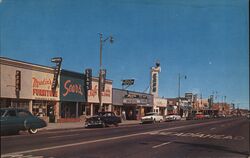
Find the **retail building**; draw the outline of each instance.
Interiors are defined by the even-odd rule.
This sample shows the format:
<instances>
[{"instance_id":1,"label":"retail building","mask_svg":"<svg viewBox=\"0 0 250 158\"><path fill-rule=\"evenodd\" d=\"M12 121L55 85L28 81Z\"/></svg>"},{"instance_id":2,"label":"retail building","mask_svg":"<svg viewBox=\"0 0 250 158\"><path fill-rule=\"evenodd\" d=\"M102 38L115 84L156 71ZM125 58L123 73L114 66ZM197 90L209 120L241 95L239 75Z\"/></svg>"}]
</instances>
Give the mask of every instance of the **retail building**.
<instances>
[{"instance_id":1,"label":"retail building","mask_svg":"<svg viewBox=\"0 0 250 158\"><path fill-rule=\"evenodd\" d=\"M152 111L153 109L153 95L151 94L137 92L120 89L113 88L113 110L117 115L121 115L122 113L122 111L124 111L126 116L126 119L131 120L135 120L139 119L147 113Z\"/></svg>"},{"instance_id":2,"label":"retail building","mask_svg":"<svg viewBox=\"0 0 250 158\"><path fill-rule=\"evenodd\" d=\"M72 72L66 70L62 70L58 78L58 84L56 88L52 92L52 84L54 76L54 68L30 63L11 59L2 57L0 57L1 86L0 95L0 107L13 107L26 109L33 113L33 114L42 118L48 122L62 122L71 120L72 121L78 121L80 116L85 109L86 99L86 95L84 87L84 81L83 74ZM17 73L18 72L20 79L18 79L18 82L20 82L20 88L17 92L16 88L17 86Z\"/></svg>"},{"instance_id":3,"label":"retail building","mask_svg":"<svg viewBox=\"0 0 250 158\"><path fill-rule=\"evenodd\" d=\"M7 58L0 57L1 80L0 103L0 107L14 107L26 109L33 113L33 114L41 117L48 121L48 110L50 106L59 106L59 89L58 85L53 93L51 87L53 79L53 75L54 71L53 68L24 62ZM16 78L17 72L20 72L20 90L16 92ZM59 116L58 111L55 111L55 115Z\"/></svg>"},{"instance_id":4,"label":"retail building","mask_svg":"<svg viewBox=\"0 0 250 158\"><path fill-rule=\"evenodd\" d=\"M86 105L85 115L86 114L88 116L92 116L97 114L99 109L99 104L98 89L98 78L94 77L92 79L92 89L88 91L88 101ZM106 79L105 84L104 92L100 93L102 94L102 100L103 106L106 112L107 111L111 111L112 109L112 82L111 80L107 80Z\"/></svg>"}]
</instances>

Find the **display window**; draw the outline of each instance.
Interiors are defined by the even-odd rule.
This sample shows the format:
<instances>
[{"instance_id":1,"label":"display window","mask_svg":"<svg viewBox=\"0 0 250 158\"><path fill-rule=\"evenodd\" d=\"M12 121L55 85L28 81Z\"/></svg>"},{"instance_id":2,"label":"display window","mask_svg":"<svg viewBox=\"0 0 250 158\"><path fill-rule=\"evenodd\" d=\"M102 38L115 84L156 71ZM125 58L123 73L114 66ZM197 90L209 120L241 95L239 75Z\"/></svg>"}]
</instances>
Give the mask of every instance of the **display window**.
<instances>
[{"instance_id":1,"label":"display window","mask_svg":"<svg viewBox=\"0 0 250 158\"><path fill-rule=\"evenodd\" d=\"M47 116L47 106L48 104L52 104L51 102L45 101L33 101L32 113L36 116L42 117Z\"/></svg>"}]
</instances>

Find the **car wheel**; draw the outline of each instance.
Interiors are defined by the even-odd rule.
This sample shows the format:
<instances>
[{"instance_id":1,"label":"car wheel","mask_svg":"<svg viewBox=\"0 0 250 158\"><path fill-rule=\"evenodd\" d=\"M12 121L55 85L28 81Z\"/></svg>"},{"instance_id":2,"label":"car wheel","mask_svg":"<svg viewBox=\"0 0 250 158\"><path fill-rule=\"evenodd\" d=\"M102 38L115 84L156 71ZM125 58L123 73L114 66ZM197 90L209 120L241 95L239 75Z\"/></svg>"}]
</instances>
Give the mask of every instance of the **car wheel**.
<instances>
[{"instance_id":1,"label":"car wheel","mask_svg":"<svg viewBox=\"0 0 250 158\"><path fill-rule=\"evenodd\" d=\"M155 118L153 121L154 125L156 122Z\"/></svg>"},{"instance_id":2,"label":"car wheel","mask_svg":"<svg viewBox=\"0 0 250 158\"><path fill-rule=\"evenodd\" d=\"M38 131L38 129L34 129L36 128L32 129L31 128L27 131L31 134L36 134Z\"/></svg>"}]
</instances>

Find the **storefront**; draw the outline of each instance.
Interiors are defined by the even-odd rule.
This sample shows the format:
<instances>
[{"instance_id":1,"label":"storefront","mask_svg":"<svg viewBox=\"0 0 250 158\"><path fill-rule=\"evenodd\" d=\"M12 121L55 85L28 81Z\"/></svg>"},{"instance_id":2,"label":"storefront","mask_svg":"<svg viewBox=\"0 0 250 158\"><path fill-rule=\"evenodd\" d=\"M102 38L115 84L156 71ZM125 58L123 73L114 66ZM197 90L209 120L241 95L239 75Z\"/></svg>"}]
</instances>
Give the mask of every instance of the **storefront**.
<instances>
[{"instance_id":1,"label":"storefront","mask_svg":"<svg viewBox=\"0 0 250 158\"><path fill-rule=\"evenodd\" d=\"M86 97L86 93L84 87L84 78L83 74L63 70L61 71L60 80L60 96L59 113L60 117L57 122L76 122L80 121L80 116L84 114L85 112Z\"/></svg>"},{"instance_id":2,"label":"storefront","mask_svg":"<svg viewBox=\"0 0 250 158\"><path fill-rule=\"evenodd\" d=\"M51 92L51 86L53 78L53 68L48 67L19 61L1 57L0 59L1 69L1 90L0 95L1 103L1 107L14 107L18 108L27 109L35 115L40 117L49 122L49 111L50 107L56 108L59 100L59 87L56 88L55 92ZM17 84L16 86L17 80L17 72L19 72L20 78L19 83L20 81L20 88L18 91L16 90ZM55 109L54 116L59 115Z\"/></svg>"},{"instance_id":3,"label":"storefront","mask_svg":"<svg viewBox=\"0 0 250 158\"><path fill-rule=\"evenodd\" d=\"M85 108L85 112L87 116L92 116L97 114L99 110L99 104L98 87L98 78L92 78L92 89L88 91L88 100ZM111 111L112 109L112 81L110 80L106 80L105 85L105 87L104 92L101 93L102 97L101 96L102 100L103 107L105 111Z\"/></svg>"},{"instance_id":4,"label":"storefront","mask_svg":"<svg viewBox=\"0 0 250 158\"><path fill-rule=\"evenodd\" d=\"M139 119L147 113L152 111L153 109L153 95L148 94L144 93L130 91L119 89L115 89L114 87L113 92L113 111L117 114L123 115L121 114L123 113L126 115L122 118L126 118L128 120L135 120Z\"/></svg>"},{"instance_id":5,"label":"storefront","mask_svg":"<svg viewBox=\"0 0 250 158\"><path fill-rule=\"evenodd\" d=\"M154 111L163 116L166 115L167 115L167 99L166 98L162 98L154 97Z\"/></svg>"},{"instance_id":6,"label":"storefront","mask_svg":"<svg viewBox=\"0 0 250 158\"><path fill-rule=\"evenodd\" d=\"M56 90L52 92L52 87L51 89L53 78L54 77L53 70L51 73L47 72L37 71L32 71L32 112L33 114L42 118L48 122L56 122L56 118L59 118L59 111L58 113L59 105L59 86L57 86Z\"/></svg>"}]
</instances>

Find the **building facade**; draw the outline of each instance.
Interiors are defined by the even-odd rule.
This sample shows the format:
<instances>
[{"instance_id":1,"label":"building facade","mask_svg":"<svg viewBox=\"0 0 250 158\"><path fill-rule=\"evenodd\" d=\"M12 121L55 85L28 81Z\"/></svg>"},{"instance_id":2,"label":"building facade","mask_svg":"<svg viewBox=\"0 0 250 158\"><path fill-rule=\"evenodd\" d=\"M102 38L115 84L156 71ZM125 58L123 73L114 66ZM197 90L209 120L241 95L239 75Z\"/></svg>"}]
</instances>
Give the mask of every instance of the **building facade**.
<instances>
[{"instance_id":1,"label":"building facade","mask_svg":"<svg viewBox=\"0 0 250 158\"><path fill-rule=\"evenodd\" d=\"M55 91L52 92L51 87L53 79L53 75L54 73L53 68L48 67L24 62L10 59L1 57L0 60L1 78L0 103L0 107L13 107L26 109L33 113L33 114L41 117L47 121L49 121L49 108L53 106L53 107L57 107L54 115L59 116L58 105L59 107L59 94L60 96L59 86L56 87ZM16 92L16 74L18 70L20 73L20 90Z\"/></svg>"},{"instance_id":2,"label":"building facade","mask_svg":"<svg viewBox=\"0 0 250 158\"><path fill-rule=\"evenodd\" d=\"M147 113L153 111L153 95L150 94L137 92L119 89L113 88L113 110L117 115L121 115L123 110L125 113L127 121L128 120L138 120Z\"/></svg>"},{"instance_id":3,"label":"building facade","mask_svg":"<svg viewBox=\"0 0 250 158\"><path fill-rule=\"evenodd\" d=\"M92 116L97 114L99 109L99 104L98 89L99 85L98 87L99 82L98 78L93 77L92 80L92 89L90 90L88 90L88 100L86 105L85 114L88 116ZM105 111L112 111L112 98L113 94L112 87L112 81L110 80L106 80L105 83L105 87L104 92L101 93L102 97L101 97L103 105Z\"/></svg>"},{"instance_id":4,"label":"building facade","mask_svg":"<svg viewBox=\"0 0 250 158\"><path fill-rule=\"evenodd\" d=\"M154 112L159 113L157 114L163 115L163 116L168 114L167 105L168 103L166 98L164 98L154 97L154 109L153 107L154 111Z\"/></svg>"}]
</instances>

